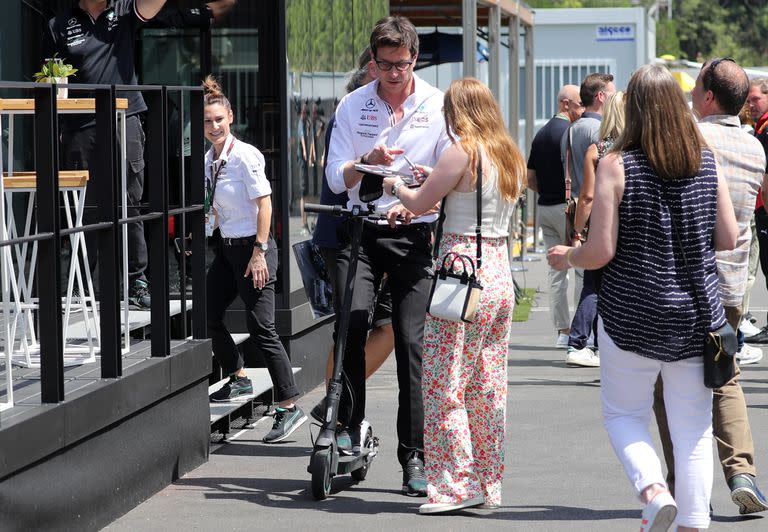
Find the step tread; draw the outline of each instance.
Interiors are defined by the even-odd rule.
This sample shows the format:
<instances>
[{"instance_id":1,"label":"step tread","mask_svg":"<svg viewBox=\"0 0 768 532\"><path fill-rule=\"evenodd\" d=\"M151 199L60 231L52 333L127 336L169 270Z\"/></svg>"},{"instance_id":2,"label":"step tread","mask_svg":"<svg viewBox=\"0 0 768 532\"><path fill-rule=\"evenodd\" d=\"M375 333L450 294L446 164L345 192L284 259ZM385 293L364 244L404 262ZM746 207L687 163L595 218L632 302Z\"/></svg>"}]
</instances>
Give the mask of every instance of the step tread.
<instances>
[{"instance_id":1,"label":"step tread","mask_svg":"<svg viewBox=\"0 0 768 532\"><path fill-rule=\"evenodd\" d=\"M246 373L251 380L254 388L254 393L237 397L231 401L225 402L210 402L210 420L212 424L217 421L272 388L273 384L267 368L245 368ZM209 395L220 389L228 381L227 377L210 386L208 391ZM302 369L299 367L292 368L294 376Z\"/></svg>"}]
</instances>

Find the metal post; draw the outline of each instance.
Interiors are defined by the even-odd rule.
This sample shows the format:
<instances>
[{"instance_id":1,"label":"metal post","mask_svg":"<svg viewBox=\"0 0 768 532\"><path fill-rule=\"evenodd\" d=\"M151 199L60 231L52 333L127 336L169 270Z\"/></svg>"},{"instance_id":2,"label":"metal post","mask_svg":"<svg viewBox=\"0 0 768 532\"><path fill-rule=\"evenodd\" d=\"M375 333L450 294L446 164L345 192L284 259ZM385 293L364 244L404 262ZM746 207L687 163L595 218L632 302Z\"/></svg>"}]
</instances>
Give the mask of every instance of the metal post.
<instances>
[{"instance_id":1,"label":"metal post","mask_svg":"<svg viewBox=\"0 0 768 532\"><path fill-rule=\"evenodd\" d=\"M463 75L466 77L476 77L476 67L477 15L477 0L462 0L462 18L463 40Z\"/></svg>"},{"instance_id":2,"label":"metal post","mask_svg":"<svg viewBox=\"0 0 768 532\"><path fill-rule=\"evenodd\" d=\"M513 236L515 232L515 228L519 225L518 218L521 217L521 210L524 210L524 202L521 197L516 203L513 214L510 220L509 242L510 268L511 272L523 272L527 271L527 267L522 264L516 264L517 262L521 262L522 253L524 253L524 246L521 246L521 257L513 257L514 240Z\"/></svg>"},{"instance_id":3,"label":"metal post","mask_svg":"<svg viewBox=\"0 0 768 532\"><path fill-rule=\"evenodd\" d=\"M120 264L118 235L120 235L118 190L120 190L120 173L116 153L117 149L116 142L117 138L115 92L114 86L95 90L96 142L94 150L97 155L91 177L99 176L89 180L89 193L98 200L98 221L112 223L109 229L100 229L98 237L100 338L101 373L102 378L116 378L122 376L122 362L120 320Z\"/></svg>"},{"instance_id":4,"label":"metal post","mask_svg":"<svg viewBox=\"0 0 768 532\"><path fill-rule=\"evenodd\" d=\"M525 26L524 46L525 50L525 141L526 150L529 150L534 135L535 117L535 109L536 103L535 98L536 70L534 56L533 26Z\"/></svg>"},{"instance_id":5,"label":"metal post","mask_svg":"<svg viewBox=\"0 0 768 532\"><path fill-rule=\"evenodd\" d=\"M501 56L500 52L501 44L501 8L497 5L490 5L489 10L488 24L489 46L489 86L497 101L501 104L501 72L500 63Z\"/></svg>"},{"instance_id":6,"label":"metal post","mask_svg":"<svg viewBox=\"0 0 768 532\"><path fill-rule=\"evenodd\" d=\"M61 268L58 159L58 127L55 85L34 89L35 110L34 121L34 148L37 185L37 215L38 233L50 233L51 237L40 240L38 246L38 262L46 267L38 268L39 312L40 330L45 332L39 336L40 346L41 403L57 403L64 400L63 347L61 296Z\"/></svg>"},{"instance_id":7,"label":"metal post","mask_svg":"<svg viewBox=\"0 0 768 532\"><path fill-rule=\"evenodd\" d=\"M520 114L519 105L519 93L520 89L519 74L519 36L520 30L519 19L516 15L509 18L509 34L508 38L509 52L509 75L508 104L509 110L508 125L510 133L515 142L519 144L519 118Z\"/></svg>"},{"instance_id":8,"label":"metal post","mask_svg":"<svg viewBox=\"0 0 768 532\"><path fill-rule=\"evenodd\" d=\"M181 320L180 329L180 338L188 338L187 301L186 279L188 274L186 256L187 216L186 211L174 216L175 237L179 239L179 244L178 266ZM186 192L185 158L184 153L185 97L185 92L175 87L167 96L167 109L171 109L173 102L172 92L176 94L178 99L178 114L177 118L179 125L177 142L179 147L176 178L179 184L179 206L184 209L187 205Z\"/></svg>"},{"instance_id":9,"label":"metal post","mask_svg":"<svg viewBox=\"0 0 768 532\"><path fill-rule=\"evenodd\" d=\"M204 214L202 210L190 212L190 222L192 238L192 276L195 302L193 306L192 317L192 336L197 339L207 338L206 323L205 258L206 250L204 223ZM190 188L189 194L191 205L204 205L204 173L203 162L204 158L203 121L203 91L198 89L190 92L190 137L191 147Z\"/></svg>"},{"instance_id":10,"label":"metal post","mask_svg":"<svg viewBox=\"0 0 768 532\"><path fill-rule=\"evenodd\" d=\"M533 27L526 25L524 39L525 57L525 146L529 152L534 133L535 117L535 84L536 70L533 49ZM521 224L521 256L515 259L525 262L537 261L542 260L538 257L527 257L527 250L528 205L530 199L527 195L523 200L521 212L522 217Z\"/></svg>"},{"instance_id":11,"label":"metal post","mask_svg":"<svg viewBox=\"0 0 768 532\"><path fill-rule=\"evenodd\" d=\"M167 139L166 107L167 97L166 86L159 90L145 91L144 96L148 107L145 157L146 165L146 175L151 177L151 186L149 196L149 208L152 213L161 213L160 219L147 220L148 232L148 239L150 289L152 302L151 309L151 356L156 357L166 357L170 351L168 273L168 248L167 244L168 224Z\"/></svg>"}]
</instances>

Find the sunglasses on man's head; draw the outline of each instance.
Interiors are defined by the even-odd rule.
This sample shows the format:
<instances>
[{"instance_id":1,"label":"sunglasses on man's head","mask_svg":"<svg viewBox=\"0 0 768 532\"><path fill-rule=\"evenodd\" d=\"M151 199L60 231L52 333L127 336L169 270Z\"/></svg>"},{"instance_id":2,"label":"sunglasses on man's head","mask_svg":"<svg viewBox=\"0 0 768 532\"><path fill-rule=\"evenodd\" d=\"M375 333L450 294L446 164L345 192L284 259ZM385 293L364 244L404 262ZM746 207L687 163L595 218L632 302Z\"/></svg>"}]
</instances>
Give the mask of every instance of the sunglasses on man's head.
<instances>
[{"instance_id":1,"label":"sunglasses on man's head","mask_svg":"<svg viewBox=\"0 0 768 532\"><path fill-rule=\"evenodd\" d=\"M726 57L722 58L717 58L713 60L707 65L711 71L715 71L714 70L717 66L719 64L723 62L730 62L735 63L735 60L729 57Z\"/></svg>"}]
</instances>

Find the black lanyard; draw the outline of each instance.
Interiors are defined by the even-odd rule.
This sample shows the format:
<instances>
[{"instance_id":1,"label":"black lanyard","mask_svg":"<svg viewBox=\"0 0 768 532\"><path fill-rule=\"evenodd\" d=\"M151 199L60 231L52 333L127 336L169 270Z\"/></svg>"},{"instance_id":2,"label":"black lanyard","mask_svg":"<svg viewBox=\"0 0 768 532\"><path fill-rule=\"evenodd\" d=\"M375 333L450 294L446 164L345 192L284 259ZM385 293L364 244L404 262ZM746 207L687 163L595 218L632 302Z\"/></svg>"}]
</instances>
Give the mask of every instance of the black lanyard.
<instances>
[{"instance_id":1,"label":"black lanyard","mask_svg":"<svg viewBox=\"0 0 768 532\"><path fill-rule=\"evenodd\" d=\"M227 161L235 143L236 139L233 139L226 153L226 159L221 161L217 168L215 160L211 166L212 179L206 181L206 187L205 212L208 213L213 204L218 178Z\"/></svg>"}]
</instances>

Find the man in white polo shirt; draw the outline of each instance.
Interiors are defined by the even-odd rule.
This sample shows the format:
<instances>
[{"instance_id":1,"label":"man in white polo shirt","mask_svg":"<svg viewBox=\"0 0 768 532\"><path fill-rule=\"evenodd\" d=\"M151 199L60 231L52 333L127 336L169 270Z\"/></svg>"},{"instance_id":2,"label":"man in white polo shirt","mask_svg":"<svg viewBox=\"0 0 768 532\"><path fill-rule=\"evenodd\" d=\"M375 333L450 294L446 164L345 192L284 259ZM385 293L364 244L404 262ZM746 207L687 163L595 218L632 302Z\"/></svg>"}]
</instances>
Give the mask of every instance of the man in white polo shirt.
<instances>
[{"instance_id":1,"label":"man in white polo shirt","mask_svg":"<svg viewBox=\"0 0 768 532\"><path fill-rule=\"evenodd\" d=\"M350 312L350 323L344 363L345 386L339 410L339 421L347 427L352 440L352 453L359 444L359 426L365 415L365 372L364 349L370 315L381 280L387 274L392 297L395 344L399 390L397 423L399 460L403 468L403 492L410 496L426 496L426 482L423 469L423 412L421 386L421 362L424 321L430 287L432 223L436 218L435 214L413 217L388 190L375 203L376 211L388 214L389 223L365 222ZM416 76L413 71L418 54L418 36L413 25L405 17L382 18L376 25L370 37L371 55L377 70L377 80L345 96L338 105L326 172L329 185L334 193L349 192L349 206L365 204L358 198L363 175L353 168L356 163L388 165L393 169L410 172L403 154L416 164L433 167L444 149L450 145L442 115L443 93ZM348 225L341 228L338 273L340 279L346 279L351 250ZM339 297L344 299L347 283L340 283ZM395 221L398 214L405 222Z\"/></svg>"}]
</instances>

